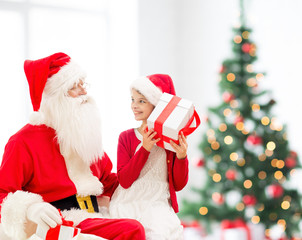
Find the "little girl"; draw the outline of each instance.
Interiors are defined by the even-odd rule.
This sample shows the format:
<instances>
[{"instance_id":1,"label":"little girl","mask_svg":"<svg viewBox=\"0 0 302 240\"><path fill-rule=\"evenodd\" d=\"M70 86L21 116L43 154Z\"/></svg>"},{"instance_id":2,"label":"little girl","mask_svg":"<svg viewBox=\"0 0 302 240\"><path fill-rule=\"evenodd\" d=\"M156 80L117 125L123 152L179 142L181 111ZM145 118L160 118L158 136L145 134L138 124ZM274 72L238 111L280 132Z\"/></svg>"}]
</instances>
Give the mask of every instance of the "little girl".
<instances>
[{"instance_id":1,"label":"little girl","mask_svg":"<svg viewBox=\"0 0 302 240\"><path fill-rule=\"evenodd\" d=\"M147 119L157 104L163 92L165 92L175 95L175 91L172 79L167 75L157 74L135 80L131 86L132 101L131 106L135 119L142 122L141 126L136 129L130 129L121 133L119 137L117 159L117 173L120 184L113 195L110 205L110 215L115 218L132 218L141 222L145 229L147 240L179 240L183 239L183 228L177 215L178 207L176 193L184 188L188 180L188 170L187 147L186 137L181 132L179 136L179 145L172 141L170 143L175 152L170 151L159 147L155 144L161 139L154 139L156 132L152 129L147 130Z\"/></svg>"}]
</instances>

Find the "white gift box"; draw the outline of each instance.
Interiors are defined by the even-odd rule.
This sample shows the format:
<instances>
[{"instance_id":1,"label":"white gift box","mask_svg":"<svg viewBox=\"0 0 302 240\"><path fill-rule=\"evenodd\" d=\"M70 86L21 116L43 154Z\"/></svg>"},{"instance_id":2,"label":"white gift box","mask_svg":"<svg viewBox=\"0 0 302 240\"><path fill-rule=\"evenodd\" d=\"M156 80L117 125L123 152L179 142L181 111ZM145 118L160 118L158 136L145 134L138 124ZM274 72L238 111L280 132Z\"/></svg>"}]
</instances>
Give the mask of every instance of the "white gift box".
<instances>
[{"instance_id":1,"label":"white gift box","mask_svg":"<svg viewBox=\"0 0 302 240\"><path fill-rule=\"evenodd\" d=\"M234 228L230 229L226 229L223 231L222 232L223 236L223 240L251 240L248 238L248 234L246 230L247 229L242 228Z\"/></svg>"},{"instance_id":2,"label":"white gift box","mask_svg":"<svg viewBox=\"0 0 302 240\"><path fill-rule=\"evenodd\" d=\"M42 239L45 240L72 240L78 238L76 237L80 234L80 230L81 229L68 226L60 225L55 228L49 229L47 232L46 230L38 226L36 231L36 235ZM50 230L52 233L50 238L49 234Z\"/></svg>"},{"instance_id":3,"label":"white gift box","mask_svg":"<svg viewBox=\"0 0 302 240\"><path fill-rule=\"evenodd\" d=\"M147 120L148 129L153 128L157 133L156 138L160 137L162 139L156 144L159 146L164 148L175 152L170 143L170 139L178 143L178 139L179 133L182 129L185 132L184 128L189 129L185 135L189 135L191 133L199 126L200 122L198 115L194 109L194 106L192 102L164 92L158 103L152 112ZM193 127L193 121L195 118L195 126Z\"/></svg>"}]
</instances>

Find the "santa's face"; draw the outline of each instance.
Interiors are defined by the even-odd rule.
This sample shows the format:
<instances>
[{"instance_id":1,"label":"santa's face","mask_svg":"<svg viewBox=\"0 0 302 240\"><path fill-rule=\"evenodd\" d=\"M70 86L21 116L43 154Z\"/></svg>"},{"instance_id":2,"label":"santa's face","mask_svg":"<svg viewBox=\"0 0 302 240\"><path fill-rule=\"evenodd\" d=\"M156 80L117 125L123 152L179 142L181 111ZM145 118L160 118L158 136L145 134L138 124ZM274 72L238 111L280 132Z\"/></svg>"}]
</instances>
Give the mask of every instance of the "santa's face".
<instances>
[{"instance_id":1,"label":"santa's face","mask_svg":"<svg viewBox=\"0 0 302 240\"><path fill-rule=\"evenodd\" d=\"M86 83L81 78L78 83L74 83L73 87L72 88L68 90L68 96L72 97L74 98L79 97L83 95L86 95L87 94L86 87Z\"/></svg>"},{"instance_id":2,"label":"santa's face","mask_svg":"<svg viewBox=\"0 0 302 240\"><path fill-rule=\"evenodd\" d=\"M83 161L89 163L93 162L103 155L101 132L101 125L99 113L97 106L92 97L87 95L86 89L84 87L84 81L81 80L74 84L73 88L69 89L67 93L62 92L57 95L45 96L42 102L40 110L44 113L47 125L55 129L57 134L57 139L59 143L61 151L64 157L74 153L78 154Z\"/></svg>"}]
</instances>

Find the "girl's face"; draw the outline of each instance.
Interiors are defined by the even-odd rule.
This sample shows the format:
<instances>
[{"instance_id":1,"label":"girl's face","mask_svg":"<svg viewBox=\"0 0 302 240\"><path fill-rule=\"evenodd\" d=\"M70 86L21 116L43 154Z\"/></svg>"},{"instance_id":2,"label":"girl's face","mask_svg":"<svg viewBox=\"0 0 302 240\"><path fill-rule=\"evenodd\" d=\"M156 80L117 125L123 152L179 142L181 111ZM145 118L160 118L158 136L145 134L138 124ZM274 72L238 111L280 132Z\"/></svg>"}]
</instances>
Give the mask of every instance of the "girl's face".
<instances>
[{"instance_id":1,"label":"girl's face","mask_svg":"<svg viewBox=\"0 0 302 240\"><path fill-rule=\"evenodd\" d=\"M131 95L132 100L131 104L131 108L134 114L135 118L135 120L139 121L141 120L145 122L153 110L154 109L154 105L153 105L141 94L136 90L132 88L131 93L132 97Z\"/></svg>"}]
</instances>

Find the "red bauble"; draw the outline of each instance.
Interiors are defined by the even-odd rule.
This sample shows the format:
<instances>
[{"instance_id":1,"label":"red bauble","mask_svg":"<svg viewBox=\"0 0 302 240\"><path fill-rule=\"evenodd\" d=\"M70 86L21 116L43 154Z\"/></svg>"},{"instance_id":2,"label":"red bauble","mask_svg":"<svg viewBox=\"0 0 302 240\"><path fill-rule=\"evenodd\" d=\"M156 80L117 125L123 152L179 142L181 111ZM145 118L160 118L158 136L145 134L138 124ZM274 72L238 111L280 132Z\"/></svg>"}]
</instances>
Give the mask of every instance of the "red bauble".
<instances>
[{"instance_id":1,"label":"red bauble","mask_svg":"<svg viewBox=\"0 0 302 240\"><path fill-rule=\"evenodd\" d=\"M248 143L252 145L261 145L263 141L261 137L256 135L249 135L247 138L247 143Z\"/></svg>"},{"instance_id":2,"label":"red bauble","mask_svg":"<svg viewBox=\"0 0 302 240\"><path fill-rule=\"evenodd\" d=\"M257 200L255 196L253 195L247 195L243 196L242 200L245 205L248 206L255 206L257 202Z\"/></svg>"},{"instance_id":3,"label":"red bauble","mask_svg":"<svg viewBox=\"0 0 302 240\"><path fill-rule=\"evenodd\" d=\"M223 195L221 193L215 192L212 194L212 199L214 202L215 203L218 205L222 205L223 204L225 200Z\"/></svg>"},{"instance_id":4,"label":"red bauble","mask_svg":"<svg viewBox=\"0 0 302 240\"><path fill-rule=\"evenodd\" d=\"M286 167L290 168L294 168L297 164L297 159L292 157L288 157L285 159L285 163Z\"/></svg>"},{"instance_id":5,"label":"red bauble","mask_svg":"<svg viewBox=\"0 0 302 240\"><path fill-rule=\"evenodd\" d=\"M226 67L223 65L222 65L219 71L219 73L223 73L225 71Z\"/></svg>"},{"instance_id":6,"label":"red bauble","mask_svg":"<svg viewBox=\"0 0 302 240\"><path fill-rule=\"evenodd\" d=\"M269 185L266 189L266 192L269 197L272 198L278 198L282 196L284 192L284 190L282 186L278 184L271 184L273 185Z\"/></svg>"},{"instance_id":7,"label":"red bauble","mask_svg":"<svg viewBox=\"0 0 302 240\"><path fill-rule=\"evenodd\" d=\"M203 158L201 158L197 160L196 161L194 165L197 167L203 167L205 164L205 159Z\"/></svg>"},{"instance_id":8,"label":"red bauble","mask_svg":"<svg viewBox=\"0 0 302 240\"><path fill-rule=\"evenodd\" d=\"M294 158L297 158L297 153L294 151L290 151L290 156Z\"/></svg>"},{"instance_id":9,"label":"red bauble","mask_svg":"<svg viewBox=\"0 0 302 240\"><path fill-rule=\"evenodd\" d=\"M244 120L245 119L241 116L237 116L239 117L236 117L234 121L234 125L235 125L240 122L243 122Z\"/></svg>"},{"instance_id":10,"label":"red bauble","mask_svg":"<svg viewBox=\"0 0 302 240\"><path fill-rule=\"evenodd\" d=\"M233 181L236 179L237 175L237 171L233 169L228 169L230 170L227 170L225 175L228 180Z\"/></svg>"},{"instance_id":11,"label":"red bauble","mask_svg":"<svg viewBox=\"0 0 302 240\"><path fill-rule=\"evenodd\" d=\"M228 92L224 92L222 96L224 102L228 103L233 100L235 99L235 97L232 93Z\"/></svg>"},{"instance_id":12,"label":"red bauble","mask_svg":"<svg viewBox=\"0 0 302 240\"><path fill-rule=\"evenodd\" d=\"M244 43L242 46L242 51L245 53L249 53L249 52L251 48L251 44L247 43Z\"/></svg>"}]
</instances>

